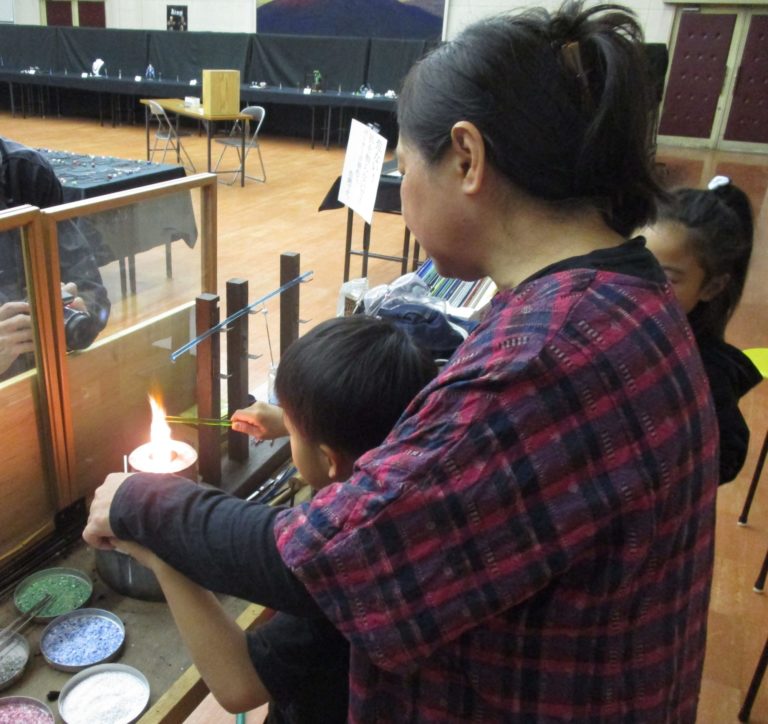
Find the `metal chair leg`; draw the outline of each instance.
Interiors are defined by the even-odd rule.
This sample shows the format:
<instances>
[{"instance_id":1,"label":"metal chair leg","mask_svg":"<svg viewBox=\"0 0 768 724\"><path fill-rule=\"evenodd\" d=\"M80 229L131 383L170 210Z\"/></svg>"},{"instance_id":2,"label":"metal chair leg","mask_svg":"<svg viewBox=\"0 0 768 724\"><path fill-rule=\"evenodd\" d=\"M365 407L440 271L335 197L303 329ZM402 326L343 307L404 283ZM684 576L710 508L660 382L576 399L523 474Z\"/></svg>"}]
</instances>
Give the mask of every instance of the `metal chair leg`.
<instances>
[{"instance_id":1,"label":"metal chair leg","mask_svg":"<svg viewBox=\"0 0 768 724\"><path fill-rule=\"evenodd\" d=\"M767 551L760 572L756 580L754 585L753 590L758 593L763 593L765 588L766 577L768 576L768 549Z\"/></svg>"},{"instance_id":2,"label":"metal chair leg","mask_svg":"<svg viewBox=\"0 0 768 724\"><path fill-rule=\"evenodd\" d=\"M749 513L766 458L768 454L768 429L766 433L755 470L742 511L738 519L738 525L746 525Z\"/></svg>"},{"instance_id":3,"label":"metal chair leg","mask_svg":"<svg viewBox=\"0 0 768 724\"><path fill-rule=\"evenodd\" d=\"M748 722L752 708L768 664L768 637L757 665L742 707L738 714L738 718L740 722Z\"/></svg>"}]
</instances>

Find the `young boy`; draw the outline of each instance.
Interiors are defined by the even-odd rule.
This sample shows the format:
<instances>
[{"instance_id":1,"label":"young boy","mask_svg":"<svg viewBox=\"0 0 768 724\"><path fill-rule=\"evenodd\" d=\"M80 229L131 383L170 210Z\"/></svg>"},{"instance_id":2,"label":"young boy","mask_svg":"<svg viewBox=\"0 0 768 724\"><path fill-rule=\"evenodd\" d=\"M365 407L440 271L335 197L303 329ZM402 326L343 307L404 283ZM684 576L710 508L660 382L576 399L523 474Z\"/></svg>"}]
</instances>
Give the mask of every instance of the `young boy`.
<instances>
[{"instance_id":1,"label":"young boy","mask_svg":"<svg viewBox=\"0 0 768 724\"><path fill-rule=\"evenodd\" d=\"M274 384L281 408L263 403L233 413L233 429L264 439L290 435L293 460L304 480L315 489L349 478L356 458L381 443L416 393L437 373L431 357L394 324L365 316L332 319L321 324L295 342L282 357ZM231 712L247 711L271 700L268 722L345 722L347 717L349 656L347 640L317 611L304 618L280 612L259 628L246 634L227 615L215 597L153 554L135 543L116 541L115 545L155 571L182 636L201 675L219 703Z\"/></svg>"}]
</instances>

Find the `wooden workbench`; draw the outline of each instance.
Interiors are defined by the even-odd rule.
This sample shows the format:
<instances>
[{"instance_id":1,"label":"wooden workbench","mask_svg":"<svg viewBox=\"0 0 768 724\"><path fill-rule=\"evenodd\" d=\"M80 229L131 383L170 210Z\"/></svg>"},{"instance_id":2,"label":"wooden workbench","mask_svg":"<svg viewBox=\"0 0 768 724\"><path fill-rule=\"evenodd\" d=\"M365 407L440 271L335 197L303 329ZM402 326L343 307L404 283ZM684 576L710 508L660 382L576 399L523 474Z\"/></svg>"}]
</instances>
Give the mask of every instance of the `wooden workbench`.
<instances>
[{"instance_id":1,"label":"wooden workbench","mask_svg":"<svg viewBox=\"0 0 768 724\"><path fill-rule=\"evenodd\" d=\"M149 706L141 720L141 724L182 722L203 698L207 691L182 642L167 606L164 602L150 602L129 598L114 592L101 581L95 568L95 553L83 543L78 543L67 553L50 562L50 567L67 567L80 569L89 575L94 585L93 594L88 606L106 609L120 617L126 628L125 647L117 662L133 666L142 672L150 682L151 694ZM55 695L74 674L57 671L46 663L39 651L39 641L46 624L31 623L24 632L30 644L32 656L24 677L10 688L0 692L0 696L32 696L49 704L58 722L62 721L55 701L48 701L49 692ZM226 610L247 630L263 611L262 607L231 597L223 596L221 600ZM12 600L8 599L0 603L0 626L9 623L16 614Z\"/></svg>"}]
</instances>

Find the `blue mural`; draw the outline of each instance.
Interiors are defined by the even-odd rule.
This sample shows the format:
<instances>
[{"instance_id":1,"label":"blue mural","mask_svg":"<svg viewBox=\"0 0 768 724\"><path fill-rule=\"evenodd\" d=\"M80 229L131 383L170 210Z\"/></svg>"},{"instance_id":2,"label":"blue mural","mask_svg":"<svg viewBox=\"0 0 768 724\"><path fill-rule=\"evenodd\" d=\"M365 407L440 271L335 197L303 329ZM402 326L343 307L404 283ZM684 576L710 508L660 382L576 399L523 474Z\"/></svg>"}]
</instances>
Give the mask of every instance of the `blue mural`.
<instances>
[{"instance_id":1,"label":"blue mural","mask_svg":"<svg viewBox=\"0 0 768 724\"><path fill-rule=\"evenodd\" d=\"M259 0L257 8L257 32L314 35L375 37L385 38L440 39L442 31L444 8L444 0Z\"/></svg>"}]
</instances>

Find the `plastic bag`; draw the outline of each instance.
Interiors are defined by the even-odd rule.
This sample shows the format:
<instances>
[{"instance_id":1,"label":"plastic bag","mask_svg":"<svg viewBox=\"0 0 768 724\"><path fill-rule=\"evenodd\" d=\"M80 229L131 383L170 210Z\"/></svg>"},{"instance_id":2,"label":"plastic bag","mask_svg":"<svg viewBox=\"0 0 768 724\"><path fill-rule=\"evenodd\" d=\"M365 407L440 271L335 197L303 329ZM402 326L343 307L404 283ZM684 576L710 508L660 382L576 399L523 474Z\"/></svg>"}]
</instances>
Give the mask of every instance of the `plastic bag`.
<instances>
[{"instance_id":1,"label":"plastic bag","mask_svg":"<svg viewBox=\"0 0 768 724\"><path fill-rule=\"evenodd\" d=\"M362 301L362 312L368 315L390 320L405 330L416 342L429 351L434 359L441 360L449 358L455 350L466 338L469 330L465 322L458 323L450 317L446 303L430 294L429 288L421 277L413 272L400 277L390 284L375 287L364 294Z\"/></svg>"},{"instance_id":2,"label":"plastic bag","mask_svg":"<svg viewBox=\"0 0 768 724\"><path fill-rule=\"evenodd\" d=\"M340 288L339 294L337 300L336 317L351 316L360 302L364 295L368 290L368 278L356 278L343 283Z\"/></svg>"}]
</instances>

